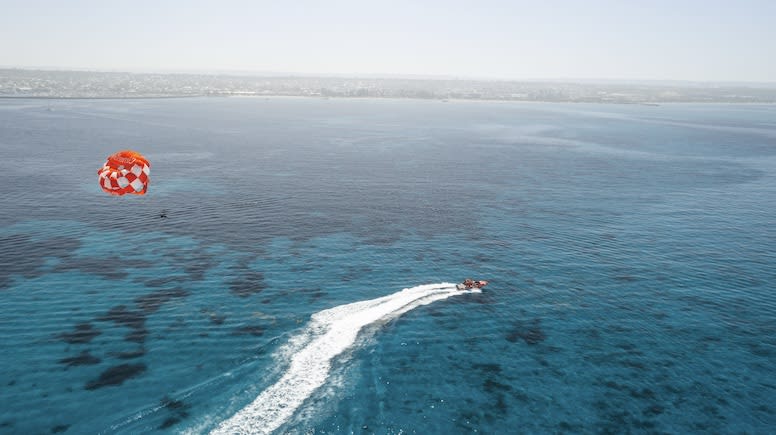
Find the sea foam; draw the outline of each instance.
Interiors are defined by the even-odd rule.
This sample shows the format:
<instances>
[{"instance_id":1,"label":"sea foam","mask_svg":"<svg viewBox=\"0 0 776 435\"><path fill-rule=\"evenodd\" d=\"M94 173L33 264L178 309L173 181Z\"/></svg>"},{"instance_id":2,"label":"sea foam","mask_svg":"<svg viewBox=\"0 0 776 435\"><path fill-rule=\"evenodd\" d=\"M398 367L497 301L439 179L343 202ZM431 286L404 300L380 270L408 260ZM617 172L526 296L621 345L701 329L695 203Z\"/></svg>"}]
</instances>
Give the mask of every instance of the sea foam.
<instances>
[{"instance_id":1,"label":"sea foam","mask_svg":"<svg viewBox=\"0 0 776 435\"><path fill-rule=\"evenodd\" d=\"M342 305L315 313L304 331L291 338L287 344L279 350L277 358L290 362L287 370L277 382L266 389L251 403L217 426L212 434L269 434L289 420L302 403L328 380L333 359L354 346L361 330L365 327L395 318L417 307L456 295L481 291L477 289L460 291L451 283L423 285L405 289L384 297Z\"/></svg>"}]
</instances>

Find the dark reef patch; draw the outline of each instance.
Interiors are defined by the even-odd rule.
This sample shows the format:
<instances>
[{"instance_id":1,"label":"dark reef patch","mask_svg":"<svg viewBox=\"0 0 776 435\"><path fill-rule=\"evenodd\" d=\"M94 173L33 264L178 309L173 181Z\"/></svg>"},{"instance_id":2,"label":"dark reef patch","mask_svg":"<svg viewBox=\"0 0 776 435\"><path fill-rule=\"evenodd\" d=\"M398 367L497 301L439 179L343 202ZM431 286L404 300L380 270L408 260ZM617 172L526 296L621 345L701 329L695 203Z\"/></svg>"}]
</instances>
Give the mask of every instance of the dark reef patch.
<instances>
[{"instance_id":1,"label":"dark reef patch","mask_svg":"<svg viewBox=\"0 0 776 435\"><path fill-rule=\"evenodd\" d=\"M95 318L94 321L110 322L130 329L124 336L125 341L137 344L136 348L120 352L111 352L108 356L121 360L126 360L140 358L146 354L145 342L150 332L146 327L147 316L158 311L162 305L174 299L187 297L190 293L180 287L170 289L160 289L138 297L134 300L136 307L131 308L125 305L117 305L111 308L105 313ZM124 364L113 367L105 371L96 379L89 381L85 388L90 390L109 385L120 385L124 380L137 375L146 370L146 366L141 363L136 364ZM62 334L58 336L69 343L87 343L101 333L88 323L77 324L74 331ZM68 366L79 365L94 365L101 361L87 352L82 352L79 356L62 358L59 362Z\"/></svg>"},{"instance_id":2,"label":"dark reef patch","mask_svg":"<svg viewBox=\"0 0 776 435\"><path fill-rule=\"evenodd\" d=\"M494 363L473 363L471 367L473 369L481 371L485 373L489 373L496 374L501 373L502 369L501 365Z\"/></svg>"},{"instance_id":3,"label":"dark reef patch","mask_svg":"<svg viewBox=\"0 0 776 435\"><path fill-rule=\"evenodd\" d=\"M599 420L595 425L596 433L621 433L623 428L627 428L638 429L638 433L645 431L651 433L653 429L657 426L656 422L650 419L661 415L664 411L664 407L656 403L654 403L642 410L641 415L626 411L618 403L607 400L598 400L593 404L599 416ZM632 398L643 400L644 399L656 400L656 394L647 388L639 388L626 385L612 381L597 382L598 385L604 385L608 388L615 390L628 392ZM613 397L616 395L612 394L607 397Z\"/></svg>"},{"instance_id":4,"label":"dark reef patch","mask_svg":"<svg viewBox=\"0 0 776 435\"><path fill-rule=\"evenodd\" d=\"M509 410L507 403L503 394L496 394L496 401L493 407L494 410L497 411L498 416L503 417L501 418L497 418L496 421L500 420L507 414Z\"/></svg>"},{"instance_id":5,"label":"dark reef patch","mask_svg":"<svg viewBox=\"0 0 776 435\"><path fill-rule=\"evenodd\" d=\"M651 389L647 388L638 389L633 387L630 391L631 397L639 399L656 399L656 394Z\"/></svg>"},{"instance_id":6,"label":"dark reef patch","mask_svg":"<svg viewBox=\"0 0 776 435\"><path fill-rule=\"evenodd\" d=\"M613 346L626 351L628 351L630 355L631 354L638 352L637 347L635 344L628 342L621 342L613 344L615 345ZM643 354L640 351L639 354Z\"/></svg>"},{"instance_id":7,"label":"dark reef patch","mask_svg":"<svg viewBox=\"0 0 776 435\"><path fill-rule=\"evenodd\" d=\"M85 390L93 390L107 386L120 385L126 380L137 376L146 371L147 367L142 363L136 364L123 364L108 368L100 374L99 378L89 381L85 386Z\"/></svg>"},{"instance_id":8,"label":"dark reef patch","mask_svg":"<svg viewBox=\"0 0 776 435\"><path fill-rule=\"evenodd\" d=\"M65 424L61 425L58 425L51 428L51 432L52 434L65 432L66 431L69 429L70 425L66 425Z\"/></svg>"},{"instance_id":9,"label":"dark reef patch","mask_svg":"<svg viewBox=\"0 0 776 435\"><path fill-rule=\"evenodd\" d=\"M146 354L146 350L143 346L135 350L120 352L111 353L111 357L112 356L119 359L132 359L141 357Z\"/></svg>"},{"instance_id":10,"label":"dark reef patch","mask_svg":"<svg viewBox=\"0 0 776 435\"><path fill-rule=\"evenodd\" d=\"M176 288L159 290L139 297L134 300L137 306L143 313L148 314L156 312L164 304L174 299L184 298L188 296L189 292L179 287Z\"/></svg>"},{"instance_id":11,"label":"dark reef patch","mask_svg":"<svg viewBox=\"0 0 776 435\"><path fill-rule=\"evenodd\" d=\"M177 400L172 399L166 396L161 400L161 406L168 409L175 410L188 409L189 405L185 404L183 401Z\"/></svg>"},{"instance_id":12,"label":"dark reef patch","mask_svg":"<svg viewBox=\"0 0 776 435\"><path fill-rule=\"evenodd\" d=\"M248 326L243 326L235 329L232 333L232 335L246 335L259 336L263 335L264 329L259 326L253 325L246 325Z\"/></svg>"},{"instance_id":13,"label":"dark reef patch","mask_svg":"<svg viewBox=\"0 0 776 435\"><path fill-rule=\"evenodd\" d=\"M186 255L185 258L176 257L176 259L183 267L183 271L187 274L189 279L193 281L200 281L204 279L206 272L217 264L213 256L200 251Z\"/></svg>"},{"instance_id":14,"label":"dark reef patch","mask_svg":"<svg viewBox=\"0 0 776 435\"><path fill-rule=\"evenodd\" d=\"M546 335L540 327L540 320L537 318L528 324L522 321L518 320L514 322L511 329L506 336L506 340L512 342L516 342L521 339L526 343L530 345L534 345L546 340Z\"/></svg>"},{"instance_id":15,"label":"dark reef patch","mask_svg":"<svg viewBox=\"0 0 776 435\"><path fill-rule=\"evenodd\" d=\"M166 287L171 284L178 283L185 278L184 277L176 276L169 277L164 277L145 280L142 281L145 286L150 287Z\"/></svg>"},{"instance_id":16,"label":"dark reef patch","mask_svg":"<svg viewBox=\"0 0 776 435\"><path fill-rule=\"evenodd\" d=\"M28 278L33 278L42 274L40 268L44 265L46 258L66 258L81 246L79 239L64 237L56 237L40 240L33 240L30 236L22 234L15 234L8 236L0 236L0 246L4 247L0 251L0 289L8 287L11 283L12 277L16 275Z\"/></svg>"},{"instance_id":17,"label":"dark reef patch","mask_svg":"<svg viewBox=\"0 0 776 435\"><path fill-rule=\"evenodd\" d=\"M760 343L749 343L748 346L751 353L756 356L761 357L769 358L770 359L773 355L772 347L764 345Z\"/></svg>"},{"instance_id":18,"label":"dark reef patch","mask_svg":"<svg viewBox=\"0 0 776 435\"><path fill-rule=\"evenodd\" d=\"M490 379L486 379L483 384L484 390L491 393L499 391L509 391L513 388L510 385L501 383Z\"/></svg>"},{"instance_id":19,"label":"dark reef patch","mask_svg":"<svg viewBox=\"0 0 776 435\"><path fill-rule=\"evenodd\" d=\"M113 306L106 314L96 318L101 321L110 321L115 323L115 324L124 326L135 329L143 329L144 327L146 318L144 314L138 311L130 310L124 305Z\"/></svg>"},{"instance_id":20,"label":"dark reef patch","mask_svg":"<svg viewBox=\"0 0 776 435\"><path fill-rule=\"evenodd\" d=\"M587 340L596 341L601 339L601 331L598 330L594 328L586 328L579 331L581 335L583 335L589 339Z\"/></svg>"},{"instance_id":21,"label":"dark reef patch","mask_svg":"<svg viewBox=\"0 0 776 435\"><path fill-rule=\"evenodd\" d=\"M659 415L663 413L664 412L664 408L659 405L655 404L650 406L642 411L642 414L647 417L654 417Z\"/></svg>"},{"instance_id":22,"label":"dark reef patch","mask_svg":"<svg viewBox=\"0 0 776 435\"><path fill-rule=\"evenodd\" d=\"M162 422L159 427L157 428L161 430L168 429L181 421L181 419L173 416L174 417L169 417Z\"/></svg>"},{"instance_id":23,"label":"dark reef patch","mask_svg":"<svg viewBox=\"0 0 776 435\"><path fill-rule=\"evenodd\" d=\"M144 343L148 335L148 330L145 328L138 328L134 329L125 335L125 341L132 342L140 344Z\"/></svg>"},{"instance_id":24,"label":"dark reef patch","mask_svg":"<svg viewBox=\"0 0 776 435\"><path fill-rule=\"evenodd\" d=\"M61 364L67 365L68 367L75 366L90 365L94 365L100 363L101 359L92 355L86 349L76 356L64 358L58 361Z\"/></svg>"},{"instance_id":25,"label":"dark reef patch","mask_svg":"<svg viewBox=\"0 0 776 435\"><path fill-rule=\"evenodd\" d=\"M169 411L169 415L157 429L167 429L178 423L189 416L189 411L190 405L182 401L172 399L166 395L160 402L161 407Z\"/></svg>"},{"instance_id":26,"label":"dark reef patch","mask_svg":"<svg viewBox=\"0 0 776 435\"><path fill-rule=\"evenodd\" d=\"M79 270L85 273L97 275L109 280L118 280L126 278L129 273L123 270L124 266L121 259L117 257L104 258L92 257L72 257L67 258L53 270L57 272L65 272L75 270Z\"/></svg>"},{"instance_id":27,"label":"dark reef patch","mask_svg":"<svg viewBox=\"0 0 776 435\"><path fill-rule=\"evenodd\" d=\"M242 273L240 277L233 280L228 283L230 291L233 294L240 297L247 297L259 293L266 288L264 281L264 277L263 273L255 271L248 271Z\"/></svg>"},{"instance_id":28,"label":"dark reef patch","mask_svg":"<svg viewBox=\"0 0 776 435\"><path fill-rule=\"evenodd\" d=\"M583 426L579 424L573 424L566 421L561 421L558 425L559 430L554 433L583 433Z\"/></svg>"},{"instance_id":29,"label":"dark reef patch","mask_svg":"<svg viewBox=\"0 0 776 435\"><path fill-rule=\"evenodd\" d=\"M58 337L70 344L81 344L88 343L97 336L101 334L101 332L93 327L90 323L81 323L76 325L73 331L60 334Z\"/></svg>"},{"instance_id":30,"label":"dark reef patch","mask_svg":"<svg viewBox=\"0 0 776 435\"><path fill-rule=\"evenodd\" d=\"M66 256L63 261L54 268L54 272L65 272L73 270L79 270L85 273L96 275L109 280L119 280L127 278L130 274L124 269L143 269L152 267L156 265L154 262L145 260L126 258L117 256L107 257L88 257Z\"/></svg>"}]
</instances>

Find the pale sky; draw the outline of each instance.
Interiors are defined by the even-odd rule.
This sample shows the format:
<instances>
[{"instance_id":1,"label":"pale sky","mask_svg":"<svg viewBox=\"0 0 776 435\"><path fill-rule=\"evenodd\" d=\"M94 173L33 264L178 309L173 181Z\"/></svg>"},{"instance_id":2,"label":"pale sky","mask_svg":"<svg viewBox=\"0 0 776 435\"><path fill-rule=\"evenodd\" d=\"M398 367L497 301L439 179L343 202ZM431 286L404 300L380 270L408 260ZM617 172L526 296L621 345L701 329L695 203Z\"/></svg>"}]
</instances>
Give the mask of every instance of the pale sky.
<instances>
[{"instance_id":1,"label":"pale sky","mask_svg":"<svg viewBox=\"0 0 776 435\"><path fill-rule=\"evenodd\" d=\"M635 80L776 81L776 0L504 0L439 1L403 0L196 1L192 0L0 0L0 66L139 71L211 72L216 71L275 72L318 74L438 75L471 78L530 79L616 79Z\"/></svg>"}]
</instances>

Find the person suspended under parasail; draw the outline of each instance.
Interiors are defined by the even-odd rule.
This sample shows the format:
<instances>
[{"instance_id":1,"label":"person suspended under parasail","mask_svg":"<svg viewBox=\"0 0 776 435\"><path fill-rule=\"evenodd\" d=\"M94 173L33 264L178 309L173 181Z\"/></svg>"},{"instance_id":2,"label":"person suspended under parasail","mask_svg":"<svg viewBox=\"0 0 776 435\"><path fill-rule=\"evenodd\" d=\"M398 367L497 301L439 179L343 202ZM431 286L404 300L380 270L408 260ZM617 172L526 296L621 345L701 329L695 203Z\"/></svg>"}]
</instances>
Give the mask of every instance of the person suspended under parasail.
<instances>
[{"instance_id":1,"label":"person suspended under parasail","mask_svg":"<svg viewBox=\"0 0 776 435\"><path fill-rule=\"evenodd\" d=\"M150 164L148 160L141 154L135 151L129 150L122 150L108 157L106 163L98 171L98 180L101 188L107 193L120 196L130 193L132 194L143 195L147 192L149 182Z\"/></svg>"}]
</instances>

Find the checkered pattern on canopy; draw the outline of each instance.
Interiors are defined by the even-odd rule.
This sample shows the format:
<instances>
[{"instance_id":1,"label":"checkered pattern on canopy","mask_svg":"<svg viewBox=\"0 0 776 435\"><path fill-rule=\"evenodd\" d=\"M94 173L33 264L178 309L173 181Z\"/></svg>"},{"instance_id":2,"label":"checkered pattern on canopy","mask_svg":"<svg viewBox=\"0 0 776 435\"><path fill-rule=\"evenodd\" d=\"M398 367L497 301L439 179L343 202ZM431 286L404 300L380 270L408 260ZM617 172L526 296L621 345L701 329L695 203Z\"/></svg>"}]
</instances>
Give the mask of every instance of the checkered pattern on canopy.
<instances>
[{"instance_id":1,"label":"checkered pattern on canopy","mask_svg":"<svg viewBox=\"0 0 776 435\"><path fill-rule=\"evenodd\" d=\"M135 151L125 150L112 155L107 160L101 169L98 170L99 182L101 187L104 191L113 195L135 194L142 195L146 193L149 184L150 164L145 157Z\"/></svg>"}]
</instances>

